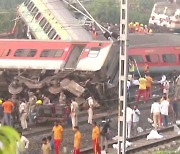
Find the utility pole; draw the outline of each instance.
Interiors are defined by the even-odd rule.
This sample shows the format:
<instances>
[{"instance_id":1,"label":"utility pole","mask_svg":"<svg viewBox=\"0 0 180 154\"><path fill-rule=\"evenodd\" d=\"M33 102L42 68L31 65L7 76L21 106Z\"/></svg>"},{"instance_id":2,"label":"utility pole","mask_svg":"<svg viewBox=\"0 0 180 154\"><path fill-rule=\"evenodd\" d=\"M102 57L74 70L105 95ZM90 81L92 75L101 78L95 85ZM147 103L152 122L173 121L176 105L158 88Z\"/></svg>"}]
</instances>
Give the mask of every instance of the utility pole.
<instances>
[{"instance_id":1,"label":"utility pole","mask_svg":"<svg viewBox=\"0 0 180 154\"><path fill-rule=\"evenodd\" d=\"M126 115L127 97L127 65L128 61L127 44L128 26L128 0L119 0L120 4L120 45L119 64L119 96L118 119L118 149L117 154L125 154L126 152ZM122 142L122 147L121 145Z\"/></svg>"}]
</instances>

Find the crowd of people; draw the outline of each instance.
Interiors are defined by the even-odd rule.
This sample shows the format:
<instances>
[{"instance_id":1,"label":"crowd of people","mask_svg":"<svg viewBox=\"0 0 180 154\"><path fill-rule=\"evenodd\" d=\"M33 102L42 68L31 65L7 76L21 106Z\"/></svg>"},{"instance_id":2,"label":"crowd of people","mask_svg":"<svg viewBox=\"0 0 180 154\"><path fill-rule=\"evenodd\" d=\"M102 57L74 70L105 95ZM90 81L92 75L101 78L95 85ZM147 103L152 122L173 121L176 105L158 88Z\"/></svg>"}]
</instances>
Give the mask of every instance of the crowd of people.
<instances>
[{"instance_id":1,"label":"crowd of people","mask_svg":"<svg viewBox=\"0 0 180 154\"><path fill-rule=\"evenodd\" d=\"M13 95L8 99L3 101L2 99L0 100L1 116L2 117L1 121L2 125L6 125L17 128L17 124L21 127L22 131L30 130L29 129L33 123L34 125L35 123L35 118L38 114L36 113L39 113L42 106L52 104L50 99L47 96L43 95L40 97L36 96L36 94L32 92L28 92L28 101L24 98L19 98L15 95ZM79 153L79 151L81 136L78 126L78 118L79 106L75 98L71 98L70 101L69 108L65 108L65 112L68 124L71 122L72 124L72 130L76 130L75 139L75 146L74 153L77 154ZM51 140L50 137L46 138L43 138L42 142L43 142L42 148L43 154L49 154L48 150L52 150L53 152L53 147L49 145L50 141L54 141L54 148L55 154L59 154L59 148L62 141L62 137L63 127L59 125L60 124L56 122L54 127L53 128L53 132L54 140ZM87 107L88 116L87 123L93 125L93 120L94 100L91 96L86 99L88 108ZM59 104L64 106L68 105L66 103L66 96L62 91L60 94L59 100ZM22 136L22 132L20 130L20 133L21 139L24 144L24 150L28 149L29 143L28 139L24 136ZM92 134L94 134L93 140L96 140L96 134L98 129L96 127L96 131ZM19 150L18 154L22 154L22 150L19 146L18 150ZM96 141L93 141L98 143L95 144L100 144Z\"/></svg>"},{"instance_id":2,"label":"crowd of people","mask_svg":"<svg viewBox=\"0 0 180 154\"><path fill-rule=\"evenodd\" d=\"M153 30L148 26L138 22L130 22L128 25L129 34L130 33L135 33L146 34L153 33ZM106 30L109 32L117 32L117 35L120 30L120 26L119 24L105 23L101 25L106 29L104 29L103 30L107 29ZM85 27L90 33L92 33L93 38L96 39L98 38L99 28L93 23L89 23L91 24L87 24L89 25Z\"/></svg>"},{"instance_id":3,"label":"crowd of people","mask_svg":"<svg viewBox=\"0 0 180 154\"><path fill-rule=\"evenodd\" d=\"M37 96L36 93L28 92L28 99L23 98L19 98L15 95L12 95L12 97L3 101L1 98L0 103L1 117L2 125L7 125L15 127L15 124L19 124L23 131L27 130L30 125L35 123L35 118L43 105L48 105L52 104L50 98L45 95ZM159 82L162 89L162 97L159 101L157 98L151 106L151 117L153 120L153 125L155 129L168 126L168 119L170 107L173 114L173 123L175 123L178 118L178 103L180 99L180 75L174 70L172 79L173 87L170 87L170 84L165 75L164 74ZM88 114L87 123L93 125L92 133L92 137L94 148L94 154L100 154L103 149L106 151L108 150L109 130L110 126L110 121L104 118L102 120L100 125L98 126L96 122L93 121L94 111L94 104L95 104L93 96L89 96L86 100L87 104L87 112ZM74 139L74 153L79 154L82 136L78 126L79 105L75 98L70 98L68 102L67 97L64 92L60 92L58 104L66 106L69 101L68 108L65 108L65 115L69 124L71 121L72 128L75 132ZM46 138L43 138L42 143L43 141L42 148L43 154L49 154L53 153L58 154L60 153L60 146L63 141L63 133L64 129L59 122L56 122L53 128L52 133L53 139L50 135ZM145 104L152 96L152 89L154 81L150 74L149 64L148 66L147 62L144 66L144 76L140 76L140 78L136 80L136 85L138 85L138 93L136 99L137 105L142 95ZM127 137L129 138L133 135L137 135L138 131L139 123L141 115L141 111L138 109L138 105L133 106L133 107L128 104L127 109L127 117L126 121L127 125ZM135 80L135 69L137 69L133 60L129 60L129 70L130 78L128 78L127 87L128 85L128 94L130 88ZM29 145L28 139L20 133L21 139L24 144L26 150ZM169 94L170 88L174 88L174 97L171 98ZM22 151L21 149L18 151Z\"/></svg>"},{"instance_id":4,"label":"crowd of people","mask_svg":"<svg viewBox=\"0 0 180 154\"><path fill-rule=\"evenodd\" d=\"M150 113L153 124L153 126L156 130L159 128L168 126L169 113L172 112L172 119L174 119L170 122L175 124L178 119L178 114L179 110L178 109L180 97L180 76L177 71L174 70L171 74L171 78L172 79L168 80L166 75L162 75L161 79L157 81L154 80L150 74L150 70L149 65L145 62L144 69L144 76L142 75L137 79L135 78L134 73L136 68L135 61L130 59L129 62L129 76L127 84L127 88L129 94L130 89L130 88L134 83L134 85L138 85L138 91L136 99L137 102L139 102L141 97L143 97L144 104L145 102L146 104L148 100L152 98L152 91L153 85L154 83L159 84L160 84L159 95L163 95L161 99L157 98L155 100L152 104ZM137 106L131 107L129 104L127 107L127 137L131 137L132 135L131 130L133 130L133 136L136 133L140 117L140 112L137 108ZM172 92L170 96L170 91Z\"/></svg>"}]
</instances>

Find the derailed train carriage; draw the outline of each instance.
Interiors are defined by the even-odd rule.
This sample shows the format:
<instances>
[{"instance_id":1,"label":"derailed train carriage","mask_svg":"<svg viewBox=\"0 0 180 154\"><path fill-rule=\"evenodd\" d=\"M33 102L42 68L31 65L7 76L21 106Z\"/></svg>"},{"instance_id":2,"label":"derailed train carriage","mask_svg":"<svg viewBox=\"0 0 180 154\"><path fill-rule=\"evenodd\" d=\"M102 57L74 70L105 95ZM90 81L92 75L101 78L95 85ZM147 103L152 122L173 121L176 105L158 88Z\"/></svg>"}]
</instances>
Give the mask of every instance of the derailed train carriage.
<instances>
[{"instance_id":1,"label":"derailed train carriage","mask_svg":"<svg viewBox=\"0 0 180 154\"><path fill-rule=\"evenodd\" d=\"M12 94L20 94L27 90L44 92L57 95L62 91L66 91L71 97L75 97L84 102L86 97L90 95L94 97L100 104L103 104L103 100L106 99L115 98L117 93L118 78L119 58L119 43L113 43L109 41L89 41L85 42L71 41L50 41L28 40L0 40L0 52L1 86L6 83L8 86L8 91ZM150 67L150 72L155 73L162 73L175 70L180 70L180 35L170 34L154 34L150 35L136 34L129 34L129 57L137 62L140 72L143 72L144 62L148 63Z\"/></svg>"}]
</instances>

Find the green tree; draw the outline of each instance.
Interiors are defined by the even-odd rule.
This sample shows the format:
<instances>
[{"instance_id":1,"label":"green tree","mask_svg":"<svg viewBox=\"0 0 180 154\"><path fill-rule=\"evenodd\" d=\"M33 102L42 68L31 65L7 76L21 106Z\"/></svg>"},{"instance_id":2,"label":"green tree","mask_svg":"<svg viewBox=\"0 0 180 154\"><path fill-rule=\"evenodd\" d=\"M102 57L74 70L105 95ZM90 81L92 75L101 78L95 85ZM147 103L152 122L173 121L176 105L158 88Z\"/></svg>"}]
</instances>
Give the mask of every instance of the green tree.
<instances>
[{"instance_id":1,"label":"green tree","mask_svg":"<svg viewBox=\"0 0 180 154\"><path fill-rule=\"evenodd\" d=\"M0 127L0 141L2 145L1 147L0 145L0 154L16 154L17 145L17 141L20 141L20 137L16 130L15 130L12 128L7 126L4 126Z\"/></svg>"},{"instance_id":2,"label":"green tree","mask_svg":"<svg viewBox=\"0 0 180 154\"><path fill-rule=\"evenodd\" d=\"M25 0L0 0L0 33L5 32L11 32L12 28L14 24L14 22L12 21L16 16L16 9L18 5L24 1Z\"/></svg>"},{"instance_id":3,"label":"green tree","mask_svg":"<svg viewBox=\"0 0 180 154\"><path fill-rule=\"evenodd\" d=\"M95 17L98 21L103 22L117 23L119 20L119 5L116 1L110 0L94 0L87 5L87 9L89 10L93 17Z\"/></svg>"},{"instance_id":4,"label":"green tree","mask_svg":"<svg viewBox=\"0 0 180 154\"><path fill-rule=\"evenodd\" d=\"M119 0L92 0L87 6L87 7L89 11L93 16L97 20L101 22L108 22L115 23L119 23L119 5ZM144 24L148 24L148 21L153 7L154 3L158 1L163 1L161 0L129 0L129 20L132 21L136 21L140 22Z\"/></svg>"}]
</instances>

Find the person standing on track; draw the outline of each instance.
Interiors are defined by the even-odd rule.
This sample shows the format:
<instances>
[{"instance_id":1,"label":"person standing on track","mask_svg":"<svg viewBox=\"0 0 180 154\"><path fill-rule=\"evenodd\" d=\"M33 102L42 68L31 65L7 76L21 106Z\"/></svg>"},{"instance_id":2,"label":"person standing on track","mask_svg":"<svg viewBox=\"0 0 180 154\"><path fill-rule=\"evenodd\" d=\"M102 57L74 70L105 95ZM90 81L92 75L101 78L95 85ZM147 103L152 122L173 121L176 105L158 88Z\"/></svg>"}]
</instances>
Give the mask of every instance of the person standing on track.
<instances>
[{"instance_id":1,"label":"person standing on track","mask_svg":"<svg viewBox=\"0 0 180 154\"><path fill-rule=\"evenodd\" d=\"M91 124L92 124L93 116L93 107L94 103L92 97L90 97L87 99L89 108L88 111L88 123Z\"/></svg>"},{"instance_id":2,"label":"person standing on track","mask_svg":"<svg viewBox=\"0 0 180 154\"><path fill-rule=\"evenodd\" d=\"M163 94L166 94L167 98L168 97L170 85L169 86L169 81L166 80L163 84Z\"/></svg>"},{"instance_id":3,"label":"person standing on track","mask_svg":"<svg viewBox=\"0 0 180 154\"><path fill-rule=\"evenodd\" d=\"M127 138L130 138L131 136L131 130L133 119L133 110L131 109L129 104L128 103L126 110L126 130Z\"/></svg>"},{"instance_id":4,"label":"person standing on track","mask_svg":"<svg viewBox=\"0 0 180 154\"><path fill-rule=\"evenodd\" d=\"M21 126L23 130L27 129L27 120L26 122L27 118L27 106L25 102L25 100L24 100L22 101L21 102L21 103L19 107L19 112L21 124Z\"/></svg>"},{"instance_id":5,"label":"person standing on track","mask_svg":"<svg viewBox=\"0 0 180 154\"><path fill-rule=\"evenodd\" d=\"M176 78L175 85L175 98L180 99L180 75Z\"/></svg>"},{"instance_id":6,"label":"person standing on track","mask_svg":"<svg viewBox=\"0 0 180 154\"><path fill-rule=\"evenodd\" d=\"M78 108L78 103L74 100L76 99L71 99L71 117L72 125L72 129L74 129L74 127L78 125L78 117L77 119L78 110L79 106Z\"/></svg>"},{"instance_id":7,"label":"person standing on track","mask_svg":"<svg viewBox=\"0 0 180 154\"><path fill-rule=\"evenodd\" d=\"M104 145L105 145L105 150L107 153L108 149L108 141L109 137L110 125L110 120L105 118L106 117L104 117L101 122L100 132L101 138L100 136L101 140L101 150L103 150L104 149Z\"/></svg>"},{"instance_id":8,"label":"person standing on track","mask_svg":"<svg viewBox=\"0 0 180 154\"><path fill-rule=\"evenodd\" d=\"M164 100L161 102L160 107L161 114L162 116L163 126L166 127L168 126L168 115L169 101L168 103L167 98L168 97L164 96Z\"/></svg>"},{"instance_id":9,"label":"person standing on track","mask_svg":"<svg viewBox=\"0 0 180 154\"><path fill-rule=\"evenodd\" d=\"M147 82L146 83L146 99L148 99L152 97L152 86L153 80L149 73L148 73L146 77Z\"/></svg>"},{"instance_id":10,"label":"person standing on track","mask_svg":"<svg viewBox=\"0 0 180 154\"><path fill-rule=\"evenodd\" d=\"M26 152L29 147L29 141L26 137L22 135L22 132L19 132L20 136L20 140L21 141L17 142L17 154L26 154Z\"/></svg>"},{"instance_id":11,"label":"person standing on track","mask_svg":"<svg viewBox=\"0 0 180 154\"><path fill-rule=\"evenodd\" d=\"M141 96L143 95L144 99L144 104L146 101L146 84L147 80L143 77L142 76L139 80L139 86L138 95L136 100L139 101Z\"/></svg>"},{"instance_id":12,"label":"person standing on track","mask_svg":"<svg viewBox=\"0 0 180 154\"><path fill-rule=\"evenodd\" d=\"M80 150L81 140L82 136L80 130L79 132L79 128L80 127L76 126L74 128L75 133L74 138L74 154L80 154Z\"/></svg>"},{"instance_id":13,"label":"person standing on track","mask_svg":"<svg viewBox=\"0 0 180 154\"><path fill-rule=\"evenodd\" d=\"M52 130L54 137L55 150L55 154L60 154L60 146L63 140L63 127L57 122L56 121Z\"/></svg>"},{"instance_id":14,"label":"person standing on track","mask_svg":"<svg viewBox=\"0 0 180 154\"><path fill-rule=\"evenodd\" d=\"M133 130L133 135L136 136L137 134L137 130L139 122L140 116L140 112L138 108L136 107L138 106L134 106L132 116L133 116L132 120L133 124L132 122Z\"/></svg>"},{"instance_id":15,"label":"person standing on track","mask_svg":"<svg viewBox=\"0 0 180 154\"><path fill-rule=\"evenodd\" d=\"M41 148L42 150L42 154L51 154L51 147L49 142L48 144L47 138L43 138L42 141L43 143Z\"/></svg>"},{"instance_id":16,"label":"person standing on track","mask_svg":"<svg viewBox=\"0 0 180 154\"><path fill-rule=\"evenodd\" d=\"M55 149L54 146L54 139L53 141L51 136L48 136L47 138L47 142L50 144L51 148L51 154L55 154L54 149Z\"/></svg>"},{"instance_id":17,"label":"person standing on track","mask_svg":"<svg viewBox=\"0 0 180 154\"><path fill-rule=\"evenodd\" d=\"M4 109L3 124L4 124L4 121L6 125L12 126L12 113L14 109L14 105L13 102L10 101L10 99L6 101L1 105L5 108Z\"/></svg>"},{"instance_id":18,"label":"person standing on track","mask_svg":"<svg viewBox=\"0 0 180 154\"><path fill-rule=\"evenodd\" d=\"M155 129L157 130L157 128L161 126L160 115L160 103L156 101L158 101L156 98L155 102L151 105L151 113L154 124Z\"/></svg>"},{"instance_id":19,"label":"person standing on track","mask_svg":"<svg viewBox=\"0 0 180 154\"><path fill-rule=\"evenodd\" d=\"M173 113L173 122L175 125L177 118L178 120L178 102L177 98L173 98L175 99L171 101L173 102L170 103Z\"/></svg>"},{"instance_id":20,"label":"person standing on track","mask_svg":"<svg viewBox=\"0 0 180 154\"><path fill-rule=\"evenodd\" d=\"M92 136L93 144L94 154L101 154L101 149L99 144L100 132L100 128L98 127L96 122L93 122L93 123L92 127L93 125Z\"/></svg>"},{"instance_id":21,"label":"person standing on track","mask_svg":"<svg viewBox=\"0 0 180 154\"><path fill-rule=\"evenodd\" d=\"M28 95L29 95L29 99L27 107L28 113L29 124L33 124L34 122L33 117L33 113L36 105L37 99L37 98L34 94L33 92L29 92Z\"/></svg>"},{"instance_id":22,"label":"person standing on track","mask_svg":"<svg viewBox=\"0 0 180 154\"><path fill-rule=\"evenodd\" d=\"M19 100L18 100L16 95L12 95L11 100L12 101L14 105L14 109L12 113L13 121L13 125L14 127L15 123L18 123L21 127L20 123L19 112Z\"/></svg>"}]
</instances>

